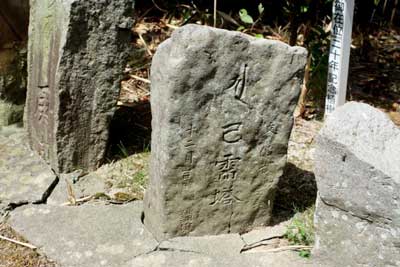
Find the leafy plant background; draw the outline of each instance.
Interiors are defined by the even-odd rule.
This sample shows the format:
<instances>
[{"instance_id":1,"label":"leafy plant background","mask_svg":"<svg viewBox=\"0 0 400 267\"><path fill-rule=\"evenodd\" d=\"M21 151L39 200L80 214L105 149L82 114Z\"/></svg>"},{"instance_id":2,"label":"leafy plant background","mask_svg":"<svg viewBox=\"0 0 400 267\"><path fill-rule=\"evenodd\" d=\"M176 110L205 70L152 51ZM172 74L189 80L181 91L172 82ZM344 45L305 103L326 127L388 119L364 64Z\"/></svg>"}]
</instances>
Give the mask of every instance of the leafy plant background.
<instances>
[{"instance_id":1,"label":"leafy plant background","mask_svg":"<svg viewBox=\"0 0 400 267\"><path fill-rule=\"evenodd\" d=\"M306 47L309 52L309 59L306 74L305 95L302 101L305 108L300 112L303 117L322 117L325 98L326 84L330 38L330 32L333 0L255 0L241 1L207 0L153 0L149 1L138 2L139 10L146 10L146 16L151 15L160 18L177 27L190 23L194 23L243 32L258 38L276 39L292 45L298 45ZM399 33L400 19L399 0L355 0L355 13L353 31L354 42L352 52L354 58L363 59L368 58L372 48L370 35L393 35L393 28L395 37ZM393 63L400 64L399 49L389 54L385 60L393 59ZM385 87L393 86L383 82L378 89L383 92ZM358 95L349 90L349 99L356 99ZM377 75L372 80L382 81L381 76ZM139 24L143 14L139 14Z\"/></svg>"}]
</instances>

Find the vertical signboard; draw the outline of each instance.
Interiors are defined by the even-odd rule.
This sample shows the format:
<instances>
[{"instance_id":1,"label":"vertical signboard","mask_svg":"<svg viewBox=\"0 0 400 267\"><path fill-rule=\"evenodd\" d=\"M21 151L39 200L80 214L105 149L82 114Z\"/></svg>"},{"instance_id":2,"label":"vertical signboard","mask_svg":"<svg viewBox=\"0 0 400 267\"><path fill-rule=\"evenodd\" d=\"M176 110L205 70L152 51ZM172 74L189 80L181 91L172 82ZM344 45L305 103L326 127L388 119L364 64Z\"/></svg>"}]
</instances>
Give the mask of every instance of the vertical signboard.
<instances>
[{"instance_id":1,"label":"vertical signboard","mask_svg":"<svg viewBox=\"0 0 400 267\"><path fill-rule=\"evenodd\" d=\"M347 82L348 76L351 40L354 9L354 0L334 0L333 5L332 25L331 34L331 43L329 59L327 83L327 89L325 109L325 114L328 115L334 111L339 106L343 105L346 100Z\"/></svg>"}]
</instances>

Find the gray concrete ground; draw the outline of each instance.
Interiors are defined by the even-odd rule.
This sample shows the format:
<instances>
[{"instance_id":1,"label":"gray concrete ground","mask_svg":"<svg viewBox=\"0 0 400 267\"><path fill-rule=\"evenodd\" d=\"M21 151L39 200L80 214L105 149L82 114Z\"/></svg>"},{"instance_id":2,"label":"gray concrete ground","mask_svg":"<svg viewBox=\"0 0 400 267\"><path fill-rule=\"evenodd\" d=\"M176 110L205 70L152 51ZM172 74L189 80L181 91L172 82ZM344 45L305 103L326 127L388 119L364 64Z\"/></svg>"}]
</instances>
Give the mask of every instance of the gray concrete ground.
<instances>
[{"instance_id":1,"label":"gray concrete ground","mask_svg":"<svg viewBox=\"0 0 400 267\"><path fill-rule=\"evenodd\" d=\"M281 240L285 230L285 222L272 227L260 228L244 235L230 234L216 236L194 237L180 237L158 242L142 224L143 205L141 201L119 202L102 193L106 181L93 179L91 183L86 179L80 179L76 184L71 183L77 173L61 177L54 191L49 190L57 178L45 162L27 148L23 129L12 126L0 129L0 207L8 224L32 244L38 247L38 251L46 255L60 266L67 267L94 267L105 266L109 267L148 266L303 266L315 266L315 261L299 257L297 252L285 249L289 245ZM89 196L85 201L78 200ZM43 204L33 204L39 201Z\"/></svg>"}]
</instances>

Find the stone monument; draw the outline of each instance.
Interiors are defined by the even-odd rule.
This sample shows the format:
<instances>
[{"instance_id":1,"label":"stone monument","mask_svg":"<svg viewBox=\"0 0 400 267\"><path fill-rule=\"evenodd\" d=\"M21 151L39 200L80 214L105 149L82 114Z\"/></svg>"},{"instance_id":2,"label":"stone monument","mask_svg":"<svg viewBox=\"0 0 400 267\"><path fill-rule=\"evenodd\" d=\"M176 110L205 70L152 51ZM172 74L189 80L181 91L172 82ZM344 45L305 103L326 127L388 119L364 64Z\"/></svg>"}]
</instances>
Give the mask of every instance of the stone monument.
<instances>
[{"instance_id":1,"label":"stone monument","mask_svg":"<svg viewBox=\"0 0 400 267\"><path fill-rule=\"evenodd\" d=\"M118 1L106 0L31 0L31 19L29 29L28 60L28 88L24 121L27 128L31 147L50 163L53 169L58 172L69 172L77 169L92 170L98 167L103 160L109 135L108 130L110 121L115 111L121 80L130 48L130 33L132 22L133 0L122 0Z\"/></svg>"},{"instance_id":2,"label":"stone monument","mask_svg":"<svg viewBox=\"0 0 400 267\"><path fill-rule=\"evenodd\" d=\"M218 234L250 231L254 227L266 225L270 220L276 187L286 161L288 141L293 123L293 113L300 91L307 54L304 48L289 46L281 42L254 38L241 33L195 25L187 25L175 31L170 39L160 45L154 57L151 70L153 129L149 188L145 196L145 224L159 240L174 236Z\"/></svg>"}]
</instances>

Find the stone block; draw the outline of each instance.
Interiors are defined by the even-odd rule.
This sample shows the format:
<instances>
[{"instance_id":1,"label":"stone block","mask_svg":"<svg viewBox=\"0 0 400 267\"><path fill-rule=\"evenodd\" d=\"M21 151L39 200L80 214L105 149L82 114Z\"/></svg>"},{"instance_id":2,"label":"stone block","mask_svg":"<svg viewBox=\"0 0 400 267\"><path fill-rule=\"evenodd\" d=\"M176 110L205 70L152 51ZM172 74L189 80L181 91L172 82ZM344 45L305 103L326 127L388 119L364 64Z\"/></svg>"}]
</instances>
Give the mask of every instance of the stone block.
<instances>
[{"instance_id":1,"label":"stone block","mask_svg":"<svg viewBox=\"0 0 400 267\"><path fill-rule=\"evenodd\" d=\"M307 54L304 48L292 47L280 42L254 38L241 33L195 25L188 25L175 31L170 39L160 45L153 59L151 72L152 92L152 150L150 168L150 184L145 196L145 224L160 239L176 236L216 234L246 232L257 226L267 225L270 220L276 186L286 163L288 141L293 123L293 113L300 91Z\"/></svg>"},{"instance_id":2,"label":"stone block","mask_svg":"<svg viewBox=\"0 0 400 267\"><path fill-rule=\"evenodd\" d=\"M314 251L317 256L333 262L333 266L400 266L400 129L396 127L386 114L366 104L351 102L336 110L328 119L317 138L315 157L315 173L319 192L315 217L316 237L316 243Z\"/></svg>"}]
</instances>

